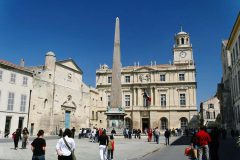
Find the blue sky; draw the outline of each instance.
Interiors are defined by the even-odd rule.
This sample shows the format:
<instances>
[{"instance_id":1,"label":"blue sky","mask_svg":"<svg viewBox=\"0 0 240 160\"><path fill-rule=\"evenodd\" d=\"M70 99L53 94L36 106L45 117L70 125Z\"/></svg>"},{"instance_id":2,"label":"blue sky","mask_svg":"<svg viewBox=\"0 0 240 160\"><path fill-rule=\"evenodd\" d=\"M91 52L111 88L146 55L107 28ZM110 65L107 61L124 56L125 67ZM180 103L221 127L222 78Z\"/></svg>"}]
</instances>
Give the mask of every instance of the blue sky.
<instances>
[{"instance_id":1,"label":"blue sky","mask_svg":"<svg viewBox=\"0 0 240 160\"><path fill-rule=\"evenodd\" d=\"M24 58L27 66L40 65L44 63L44 56L46 52L51 51L55 52L58 60L73 58L82 69L84 73L83 79L85 83L95 86L95 73L100 64L105 64L112 65L114 29L115 18L119 15L120 21L121 43L121 56L123 66L133 65L137 60L142 65L150 64L151 61L155 61L159 64L167 63L173 59L172 49L174 42L174 34L180 31L180 26L183 25L183 30L190 33L197 70L197 79L198 83L197 96L198 104L216 93L217 84L221 79L221 41L228 38L240 8L240 1L236 0L203 0L199 1L187 0L150 0L94 0L96 1L88 0L85 1L69 0L0 0L0 58L15 63L19 63L20 59Z\"/></svg>"}]
</instances>

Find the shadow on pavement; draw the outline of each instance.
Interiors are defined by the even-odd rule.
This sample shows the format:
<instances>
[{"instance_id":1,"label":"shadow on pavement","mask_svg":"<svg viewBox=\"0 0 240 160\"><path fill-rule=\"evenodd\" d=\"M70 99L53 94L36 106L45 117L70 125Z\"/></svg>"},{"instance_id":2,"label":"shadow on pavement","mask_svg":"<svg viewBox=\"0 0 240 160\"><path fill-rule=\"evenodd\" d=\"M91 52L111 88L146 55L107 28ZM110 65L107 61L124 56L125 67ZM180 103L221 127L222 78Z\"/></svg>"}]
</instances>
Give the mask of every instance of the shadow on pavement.
<instances>
[{"instance_id":1,"label":"shadow on pavement","mask_svg":"<svg viewBox=\"0 0 240 160\"><path fill-rule=\"evenodd\" d=\"M183 136L181 137L175 141L171 144L172 146L177 145L190 145L191 137L192 136Z\"/></svg>"}]
</instances>

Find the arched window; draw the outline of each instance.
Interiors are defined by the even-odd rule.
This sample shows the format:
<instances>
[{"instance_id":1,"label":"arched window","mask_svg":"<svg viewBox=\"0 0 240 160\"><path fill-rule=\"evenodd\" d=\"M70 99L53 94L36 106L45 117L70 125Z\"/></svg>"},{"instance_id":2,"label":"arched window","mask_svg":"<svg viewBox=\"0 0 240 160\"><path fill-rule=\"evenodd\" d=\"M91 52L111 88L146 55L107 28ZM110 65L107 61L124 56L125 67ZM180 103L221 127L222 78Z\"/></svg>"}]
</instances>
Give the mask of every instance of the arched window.
<instances>
[{"instance_id":1,"label":"arched window","mask_svg":"<svg viewBox=\"0 0 240 160\"><path fill-rule=\"evenodd\" d=\"M160 119L161 123L161 127L160 125L161 130L165 130L168 129L168 122L167 118L164 117Z\"/></svg>"},{"instance_id":2,"label":"arched window","mask_svg":"<svg viewBox=\"0 0 240 160\"><path fill-rule=\"evenodd\" d=\"M184 38L181 38L181 44L184 44Z\"/></svg>"},{"instance_id":3,"label":"arched window","mask_svg":"<svg viewBox=\"0 0 240 160\"><path fill-rule=\"evenodd\" d=\"M187 118L183 117L181 118L180 119L180 125L182 130L186 129L188 125L188 121Z\"/></svg>"},{"instance_id":4,"label":"arched window","mask_svg":"<svg viewBox=\"0 0 240 160\"><path fill-rule=\"evenodd\" d=\"M46 98L44 101L44 107L45 109L48 101Z\"/></svg>"}]
</instances>

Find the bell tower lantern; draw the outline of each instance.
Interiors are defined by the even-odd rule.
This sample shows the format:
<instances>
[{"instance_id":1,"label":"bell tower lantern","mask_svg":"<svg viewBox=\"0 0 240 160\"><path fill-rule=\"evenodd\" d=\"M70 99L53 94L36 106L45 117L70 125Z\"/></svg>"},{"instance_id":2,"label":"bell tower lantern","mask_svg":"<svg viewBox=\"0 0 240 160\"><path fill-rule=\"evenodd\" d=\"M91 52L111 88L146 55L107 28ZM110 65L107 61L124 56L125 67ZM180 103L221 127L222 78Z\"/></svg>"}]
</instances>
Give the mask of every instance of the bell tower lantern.
<instances>
[{"instance_id":1,"label":"bell tower lantern","mask_svg":"<svg viewBox=\"0 0 240 160\"><path fill-rule=\"evenodd\" d=\"M183 64L188 63L193 64L193 59L192 44L190 42L190 38L189 33L184 32L181 26L181 31L175 35L175 43L173 48L174 60L174 64Z\"/></svg>"}]
</instances>

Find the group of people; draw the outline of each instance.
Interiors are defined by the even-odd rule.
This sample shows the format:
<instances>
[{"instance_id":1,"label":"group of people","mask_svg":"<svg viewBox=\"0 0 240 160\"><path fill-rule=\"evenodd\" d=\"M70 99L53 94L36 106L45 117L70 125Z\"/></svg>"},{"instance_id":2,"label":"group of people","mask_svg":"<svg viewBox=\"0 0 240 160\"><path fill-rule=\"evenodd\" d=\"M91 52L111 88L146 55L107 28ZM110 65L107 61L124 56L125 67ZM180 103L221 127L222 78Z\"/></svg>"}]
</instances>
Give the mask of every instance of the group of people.
<instances>
[{"instance_id":1,"label":"group of people","mask_svg":"<svg viewBox=\"0 0 240 160\"><path fill-rule=\"evenodd\" d=\"M158 145L159 144L160 132L160 131L157 126L156 128L152 129L151 128L147 129L148 142L152 142L152 136L154 139L154 143L155 141ZM168 145L169 145L169 139L171 134L170 130L166 129L164 133L165 140L165 144Z\"/></svg>"},{"instance_id":2,"label":"group of people","mask_svg":"<svg viewBox=\"0 0 240 160\"><path fill-rule=\"evenodd\" d=\"M19 139L20 140L22 140L22 149L26 149L26 148L28 141L29 133L27 128L26 127L22 130L21 128L16 129L16 131L12 133L12 138L14 142L14 149L17 150L18 148Z\"/></svg>"},{"instance_id":3,"label":"group of people","mask_svg":"<svg viewBox=\"0 0 240 160\"><path fill-rule=\"evenodd\" d=\"M74 152L76 148L75 142L73 138L74 137L74 133L70 129L66 128L56 145L56 153L57 151L58 160L73 160L73 156L74 158L75 156ZM111 160L113 159L114 147L114 135L107 136L106 131L104 129L98 139L99 145L100 156L101 160ZM33 152L32 160L45 160L46 140L42 137L44 136L44 132L43 130L39 130L37 136L37 138L33 140L31 144L31 148Z\"/></svg>"}]
</instances>

